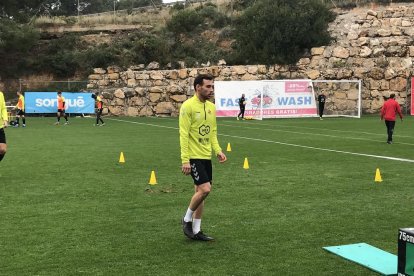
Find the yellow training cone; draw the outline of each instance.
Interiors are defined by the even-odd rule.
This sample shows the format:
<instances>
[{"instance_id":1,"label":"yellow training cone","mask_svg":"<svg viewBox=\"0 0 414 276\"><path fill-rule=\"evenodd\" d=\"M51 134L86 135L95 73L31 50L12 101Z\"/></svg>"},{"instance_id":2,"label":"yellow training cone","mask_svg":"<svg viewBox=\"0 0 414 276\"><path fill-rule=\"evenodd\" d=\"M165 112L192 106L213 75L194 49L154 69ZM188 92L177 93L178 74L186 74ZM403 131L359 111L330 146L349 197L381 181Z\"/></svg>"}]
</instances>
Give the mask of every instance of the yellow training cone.
<instances>
[{"instance_id":1,"label":"yellow training cone","mask_svg":"<svg viewBox=\"0 0 414 276\"><path fill-rule=\"evenodd\" d=\"M125 163L125 160L123 152L120 153L119 163Z\"/></svg>"},{"instance_id":2,"label":"yellow training cone","mask_svg":"<svg viewBox=\"0 0 414 276\"><path fill-rule=\"evenodd\" d=\"M376 171L375 178L375 182L382 182L382 179L379 168L377 168Z\"/></svg>"},{"instance_id":3,"label":"yellow training cone","mask_svg":"<svg viewBox=\"0 0 414 276\"><path fill-rule=\"evenodd\" d=\"M244 168L245 169L249 169L249 165L247 157L246 157L244 161L243 169Z\"/></svg>"},{"instance_id":4,"label":"yellow training cone","mask_svg":"<svg viewBox=\"0 0 414 276\"><path fill-rule=\"evenodd\" d=\"M228 143L227 148L227 152L231 152L231 147L230 143Z\"/></svg>"},{"instance_id":5,"label":"yellow training cone","mask_svg":"<svg viewBox=\"0 0 414 276\"><path fill-rule=\"evenodd\" d=\"M149 182L150 185L156 185L157 183L156 177L155 175L155 171L152 171L151 174Z\"/></svg>"}]
</instances>

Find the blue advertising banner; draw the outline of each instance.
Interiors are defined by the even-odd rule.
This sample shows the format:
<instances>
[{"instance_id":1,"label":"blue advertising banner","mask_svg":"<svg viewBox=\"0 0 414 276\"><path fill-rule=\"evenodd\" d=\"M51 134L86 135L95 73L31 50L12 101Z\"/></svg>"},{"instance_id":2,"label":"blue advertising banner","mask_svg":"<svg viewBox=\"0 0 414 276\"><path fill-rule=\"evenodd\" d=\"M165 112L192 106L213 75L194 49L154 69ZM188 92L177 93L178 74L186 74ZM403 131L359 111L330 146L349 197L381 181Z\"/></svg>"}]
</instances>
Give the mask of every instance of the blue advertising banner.
<instances>
[{"instance_id":1,"label":"blue advertising banner","mask_svg":"<svg viewBox=\"0 0 414 276\"><path fill-rule=\"evenodd\" d=\"M57 113L57 92L25 92L25 113ZM81 113L85 114L90 113L95 113L95 100L91 97L92 93L82 93L62 92L62 95L65 99L65 105L66 113Z\"/></svg>"}]
</instances>

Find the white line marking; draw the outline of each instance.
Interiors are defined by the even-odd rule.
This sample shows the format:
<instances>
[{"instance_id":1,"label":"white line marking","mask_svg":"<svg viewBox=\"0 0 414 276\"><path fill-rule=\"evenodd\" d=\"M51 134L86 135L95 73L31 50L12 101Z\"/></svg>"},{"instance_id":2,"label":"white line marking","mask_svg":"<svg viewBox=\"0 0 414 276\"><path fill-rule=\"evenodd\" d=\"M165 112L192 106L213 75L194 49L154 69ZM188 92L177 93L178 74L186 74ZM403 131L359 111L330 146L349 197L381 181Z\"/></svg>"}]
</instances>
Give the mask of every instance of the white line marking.
<instances>
[{"instance_id":1,"label":"white line marking","mask_svg":"<svg viewBox=\"0 0 414 276\"><path fill-rule=\"evenodd\" d=\"M308 146L293 144L262 139L231 135L223 134L217 134L220 136L229 137L233 138L249 140L261 142L270 143L288 146L317 150L331 152L360 156L382 159L397 161L405 162L414 163L414 160L402 158L393 157L377 155L359 153L344 151L329 149L316 147ZM129 123L157 127L178 130L178 127L173 127L165 126L154 124L143 123L132 121L118 119L114 119L106 118L110 120Z\"/></svg>"},{"instance_id":2,"label":"white line marking","mask_svg":"<svg viewBox=\"0 0 414 276\"><path fill-rule=\"evenodd\" d=\"M264 128L252 127L245 126L242 128L247 129L256 129L265 131L280 132L297 134L304 135L310 135L327 137L345 139L357 140L373 142L383 143L383 141L375 140L370 139L353 137L339 136L325 134L317 133L301 132L285 130L275 129ZM240 128L240 125L232 125L220 123L221 126L235 127ZM407 145L414 146L414 144L401 142L397 142L394 144L402 144ZM279 128L279 125L275 126ZM384 137L387 135L383 135Z\"/></svg>"},{"instance_id":3,"label":"white line marking","mask_svg":"<svg viewBox=\"0 0 414 276\"><path fill-rule=\"evenodd\" d=\"M268 124L260 122L254 122L256 123L248 122L244 121L243 124L251 124L265 126L279 127L290 128L309 129L313 130L317 130L321 131L321 128L317 128L300 126L277 125L273 124ZM374 133L361 131L361 132L352 131L340 130L330 129L326 129L332 132L348 133L359 134L357 135L363 134L379 136L385 136L386 134L384 130L384 134ZM407 136L395 134L394 137L413 138L412 136ZM221 121L224 122L230 122L232 121L226 120Z\"/></svg>"}]
</instances>

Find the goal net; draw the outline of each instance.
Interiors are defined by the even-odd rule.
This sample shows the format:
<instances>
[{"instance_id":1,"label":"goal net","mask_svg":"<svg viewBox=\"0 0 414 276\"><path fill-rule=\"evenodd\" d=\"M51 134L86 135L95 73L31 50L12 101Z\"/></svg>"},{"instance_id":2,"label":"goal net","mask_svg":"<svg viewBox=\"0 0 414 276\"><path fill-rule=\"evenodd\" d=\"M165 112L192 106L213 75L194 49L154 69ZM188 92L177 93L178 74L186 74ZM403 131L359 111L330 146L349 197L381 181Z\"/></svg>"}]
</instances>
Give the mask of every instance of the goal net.
<instances>
[{"instance_id":1,"label":"goal net","mask_svg":"<svg viewBox=\"0 0 414 276\"><path fill-rule=\"evenodd\" d=\"M322 94L326 96L326 100L324 108L323 116L330 117L346 117L361 118L361 80L313 80L312 83L312 88L316 97Z\"/></svg>"},{"instance_id":2,"label":"goal net","mask_svg":"<svg viewBox=\"0 0 414 276\"><path fill-rule=\"evenodd\" d=\"M13 106L6 106L7 114L8 118L8 122L10 123L16 119L16 114L15 107Z\"/></svg>"}]
</instances>

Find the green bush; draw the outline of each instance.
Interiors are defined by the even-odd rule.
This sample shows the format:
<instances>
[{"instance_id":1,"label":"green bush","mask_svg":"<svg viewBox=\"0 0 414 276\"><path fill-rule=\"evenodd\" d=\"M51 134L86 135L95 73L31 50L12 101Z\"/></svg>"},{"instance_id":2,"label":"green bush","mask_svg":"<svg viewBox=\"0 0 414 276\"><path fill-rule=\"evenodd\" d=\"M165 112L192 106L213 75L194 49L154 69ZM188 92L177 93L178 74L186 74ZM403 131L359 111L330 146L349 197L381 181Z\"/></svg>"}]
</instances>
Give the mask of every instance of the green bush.
<instances>
[{"instance_id":1,"label":"green bush","mask_svg":"<svg viewBox=\"0 0 414 276\"><path fill-rule=\"evenodd\" d=\"M247 9L234 24L235 31L234 32L236 41L234 45L234 51L231 62L242 64L294 64L300 59L305 51L313 47L324 45L328 45L331 39L328 30L328 24L336 18L333 13L323 4L318 0L292 0L288 1L280 0L258 0L252 7Z\"/></svg>"},{"instance_id":2,"label":"green bush","mask_svg":"<svg viewBox=\"0 0 414 276\"><path fill-rule=\"evenodd\" d=\"M187 9L180 11L173 15L171 19L168 21L166 26L167 30L173 33L177 34L184 33L188 33L193 31L204 21L195 10Z\"/></svg>"}]
</instances>

